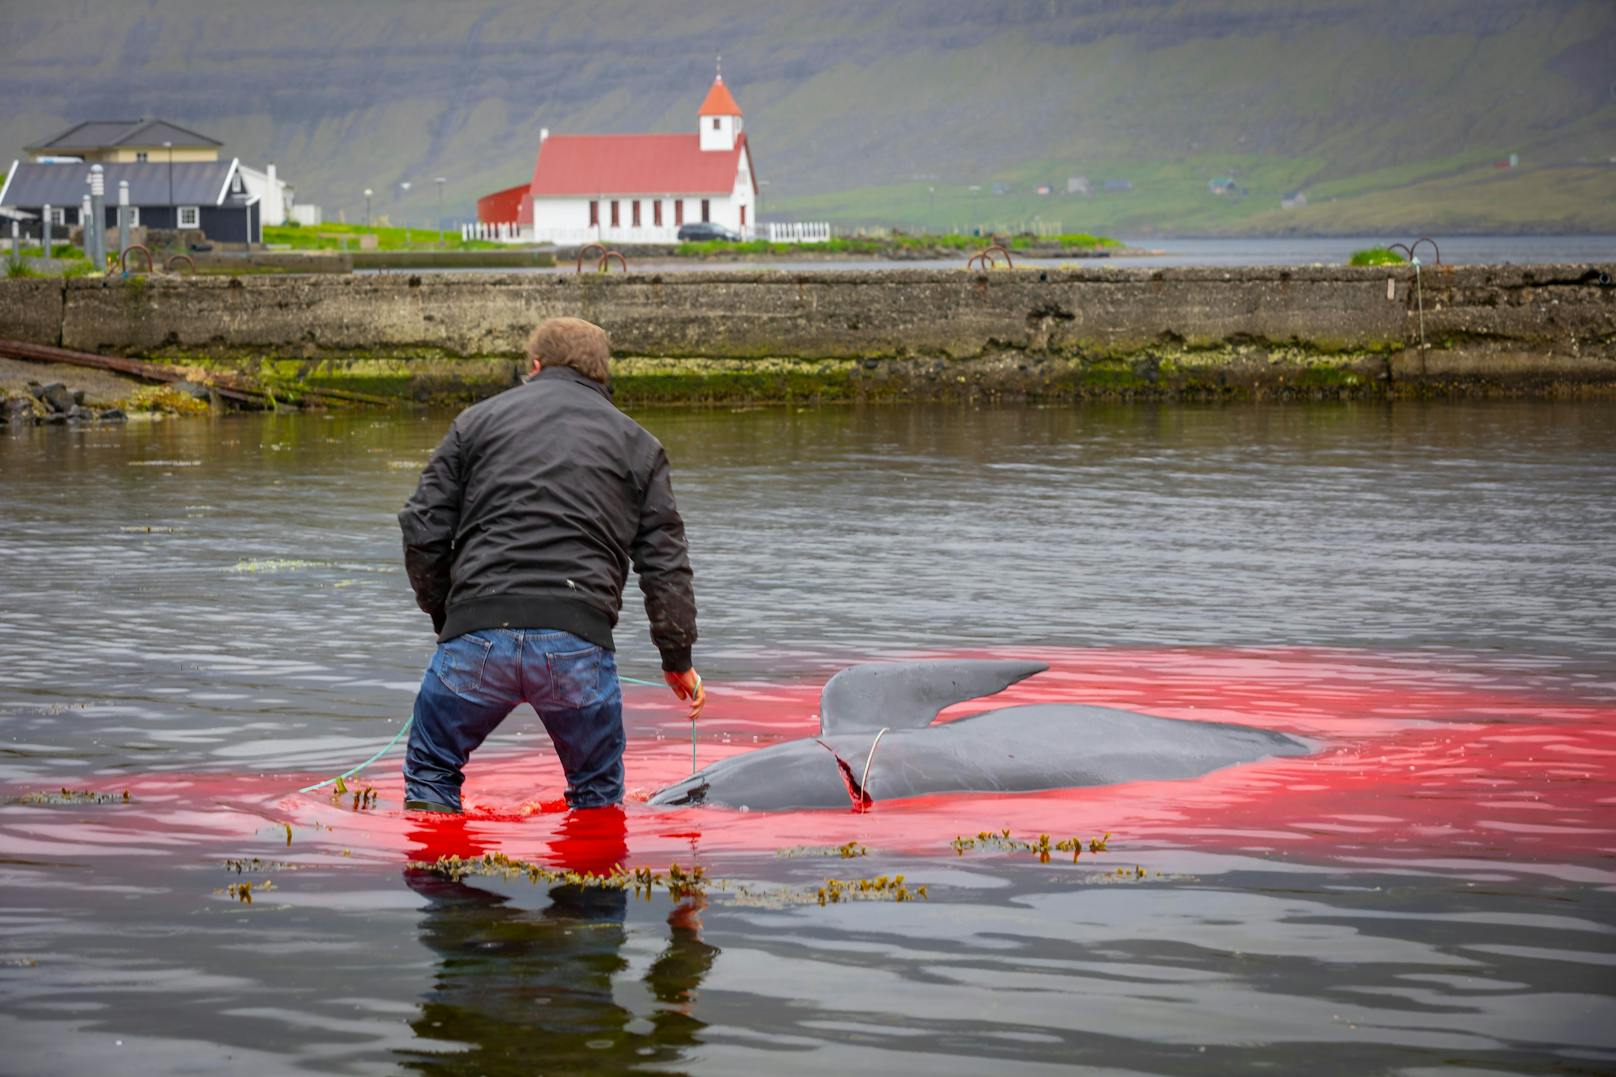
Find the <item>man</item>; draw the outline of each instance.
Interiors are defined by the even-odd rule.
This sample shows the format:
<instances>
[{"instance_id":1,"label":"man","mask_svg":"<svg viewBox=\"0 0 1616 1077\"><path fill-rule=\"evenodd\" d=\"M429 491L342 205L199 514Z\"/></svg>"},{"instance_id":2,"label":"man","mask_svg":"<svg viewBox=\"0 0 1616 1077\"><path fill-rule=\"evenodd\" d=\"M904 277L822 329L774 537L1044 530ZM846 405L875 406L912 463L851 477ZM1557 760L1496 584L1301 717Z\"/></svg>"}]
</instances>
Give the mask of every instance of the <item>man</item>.
<instances>
[{"instance_id":1,"label":"man","mask_svg":"<svg viewBox=\"0 0 1616 1077\"><path fill-rule=\"evenodd\" d=\"M405 807L412 810L459 812L464 763L472 751L525 699L540 714L565 772L569 807L594 808L619 803L623 794L621 695L612 642L629 566L635 569L667 682L697 721L706 697L690 656L698 632L683 523L675 505L666 455L658 440L614 407L608 396L609 344L604 330L578 318L557 318L540 323L527 343L532 372L526 384L462 411L437 448L400 516L407 572L421 609L430 614L440 642L418 692L405 764Z\"/></svg>"}]
</instances>

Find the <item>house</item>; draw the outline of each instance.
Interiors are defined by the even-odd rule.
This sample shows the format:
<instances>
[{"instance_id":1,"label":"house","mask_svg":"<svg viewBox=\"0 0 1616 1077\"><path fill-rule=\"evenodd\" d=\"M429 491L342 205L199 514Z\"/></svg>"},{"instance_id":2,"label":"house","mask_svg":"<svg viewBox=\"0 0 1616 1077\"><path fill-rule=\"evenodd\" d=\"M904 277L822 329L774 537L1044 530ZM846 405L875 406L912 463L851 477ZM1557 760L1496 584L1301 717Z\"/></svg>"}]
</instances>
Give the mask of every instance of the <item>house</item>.
<instances>
[{"instance_id":1,"label":"house","mask_svg":"<svg viewBox=\"0 0 1616 1077\"><path fill-rule=\"evenodd\" d=\"M530 183L493 193L479 200L479 223L487 225L515 225L518 239L565 244L600 242L610 245L675 242L679 227L694 222L714 222L749 238L757 221L758 187L741 109L719 74L696 113L696 130L677 134L572 135L541 133L539 150Z\"/></svg>"},{"instance_id":2,"label":"house","mask_svg":"<svg viewBox=\"0 0 1616 1077\"><path fill-rule=\"evenodd\" d=\"M224 143L165 120L144 118L139 120L90 121L81 123L26 149L30 163L143 164L170 166L218 162ZM293 215L294 188L279 177L274 163L261 170L237 164L247 192L257 198L263 225L280 225ZM115 187L108 185L108 200L115 199Z\"/></svg>"},{"instance_id":3,"label":"house","mask_svg":"<svg viewBox=\"0 0 1616 1077\"><path fill-rule=\"evenodd\" d=\"M1108 192L1130 192L1134 189L1131 181L1126 179L1113 179L1104 181L1103 185L1103 189Z\"/></svg>"},{"instance_id":4,"label":"house","mask_svg":"<svg viewBox=\"0 0 1616 1077\"><path fill-rule=\"evenodd\" d=\"M71 157L87 163L188 163L217 161L223 143L163 120L142 119L130 121L93 121L80 123L36 145L25 147L31 162L39 163L47 158Z\"/></svg>"},{"instance_id":5,"label":"house","mask_svg":"<svg viewBox=\"0 0 1616 1077\"><path fill-rule=\"evenodd\" d=\"M262 223L258 198L248 190L238 161L215 161L111 163L103 165L105 185L105 227L116 228L119 184L127 181L134 227L199 231L212 240L230 243L262 243ZM0 191L0 206L38 215L49 205L52 225L70 227L82 225L90 166L81 161L63 162L14 162L9 176Z\"/></svg>"},{"instance_id":6,"label":"house","mask_svg":"<svg viewBox=\"0 0 1616 1077\"><path fill-rule=\"evenodd\" d=\"M1066 194L1071 195L1089 197L1092 193L1090 181L1086 176L1069 176L1066 182Z\"/></svg>"},{"instance_id":7,"label":"house","mask_svg":"<svg viewBox=\"0 0 1616 1077\"><path fill-rule=\"evenodd\" d=\"M1308 204L1308 199L1304 192L1298 190L1283 195L1281 202L1282 209L1289 210L1304 207Z\"/></svg>"},{"instance_id":8,"label":"house","mask_svg":"<svg viewBox=\"0 0 1616 1077\"><path fill-rule=\"evenodd\" d=\"M276 165L271 163L262 171L243 165L239 167L248 192L258 198L262 217L262 224L266 226L279 226L285 224L292 214L294 198L294 188L278 177Z\"/></svg>"}]
</instances>

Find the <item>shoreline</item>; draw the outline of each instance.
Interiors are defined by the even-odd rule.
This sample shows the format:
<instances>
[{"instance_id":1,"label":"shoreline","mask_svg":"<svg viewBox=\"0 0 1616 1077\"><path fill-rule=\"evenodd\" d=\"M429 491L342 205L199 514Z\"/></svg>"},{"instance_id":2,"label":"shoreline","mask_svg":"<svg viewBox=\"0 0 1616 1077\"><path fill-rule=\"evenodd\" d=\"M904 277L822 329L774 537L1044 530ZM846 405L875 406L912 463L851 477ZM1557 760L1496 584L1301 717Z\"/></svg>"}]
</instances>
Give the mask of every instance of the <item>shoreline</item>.
<instances>
[{"instance_id":1,"label":"shoreline","mask_svg":"<svg viewBox=\"0 0 1616 1077\"><path fill-rule=\"evenodd\" d=\"M614 343L615 390L624 405L919 401L1254 400L1616 395L1616 265L1431 267L1184 269L1125 267L815 271L728 270L615 274L282 275L0 282L0 336L17 342L17 358L50 358L48 345L161 381L187 381L252 406L464 403L507 388L518 380L525 334L544 316L577 315L607 326Z\"/></svg>"}]
</instances>

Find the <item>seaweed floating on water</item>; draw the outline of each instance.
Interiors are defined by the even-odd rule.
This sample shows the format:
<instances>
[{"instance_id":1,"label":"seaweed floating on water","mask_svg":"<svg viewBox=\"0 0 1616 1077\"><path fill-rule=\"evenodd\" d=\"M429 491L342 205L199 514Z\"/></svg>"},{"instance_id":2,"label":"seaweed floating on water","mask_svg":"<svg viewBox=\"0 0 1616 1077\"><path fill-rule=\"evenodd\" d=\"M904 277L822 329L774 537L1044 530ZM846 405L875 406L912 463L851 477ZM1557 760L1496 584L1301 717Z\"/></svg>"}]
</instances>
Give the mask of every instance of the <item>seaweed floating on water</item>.
<instances>
[{"instance_id":1,"label":"seaweed floating on water","mask_svg":"<svg viewBox=\"0 0 1616 1077\"><path fill-rule=\"evenodd\" d=\"M496 876L508 879L526 877L529 882L632 891L638 896L649 899L657 887L665 888L675 900L705 894L711 883L701 866L694 866L687 870L673 862L665 874L644 866L631 870L619 865L606 874L553 869L498 853L487 853L480 857L466 858L446 856L433 861L411 861L408 867L434 872L456 882L468 875Z\"/></svg>"},{"instance_id":2,"label":"seaweed floating on water","mask_svg":"<svg viewBox=\"0 0 1616 1077\"><path fill-rule=\"evenodd\" d=\"M1042 832L1034 841L1011 838L1011 829L1005 828L997 832L981 831L974 837L958 836L950 843L960 857L967 849L980 848L993 848L1013 852L1029 852L1037 855L1041 863L1049 863L1052 852L1072 852L1072 862L1077 863L1085 845L1084 841L1076 836L1052 842L1051 835ZM1089 852L1095 854L1106 852L1110 835L1108 831L1102 838L1089 838L1086 844Z\"/></svg>"},{"instance_id":3,"label":"seaweed floating on water","mask_svg":"<svg viewBox=\"0 0 1616 1077\"><path fill-rule=\"evenodd\" d=\"M277 889L271 879L256 883L246 880L212 891L216 894L221 894L237 899L244 904L253 904L252 896L255 890L260 893Z\"/></svg>"},{"instance_id":4,"label":"seaweed floating on water","mask_svg":"<svg viewBox=\"0 0 1616 1077\"><path fill-rule=\"evenodd\" d=\"M60 790L35 792L22 795L13 799L13 803L43 805L86 804L116 804L131 803L132 799L127 789L119 793L102 793L89 790L76 790L61 786Z\"/></svg>"},{"instance_id":5,"label":"seaweed floating on water","mask_svg":"<svg viewBox=\"0 0 1616 1077\"><path fill-rule=\"evenodd\" d=\"M838 846L796 846L778 850L776 856L785 858L816 856L838 856L844 859L864 857L868 854L868 848L860 842L850 841Z\"/></svg>"},{"instance_id":6,"label":"seaweed floating on water","mask_svg":"<svg viewBox=\"0 0 1616 1077\"><path fill-rule=\"evenodd\" d=\"M900 902L918 899L930 901L924 883L911 889L905 883L905 877L900 874L891 877L883 875L872 878L849 880L827 879L817 892L818 902L821 906L855 900L882 900L889 899Z\"/></svg>"},{"instance_id":7,"label":"seaweed floating on water","mask_svg":"<svg viewBox=\"0 0 1616 1077\"><path fill-rule=\"evenodd\" d=\"M299 865L284 861L270 860L263 860L258 857L244 858L228 858L223 863L225 870L241 874L266 871L297 870Z\"/></svg>"}]
</instances>

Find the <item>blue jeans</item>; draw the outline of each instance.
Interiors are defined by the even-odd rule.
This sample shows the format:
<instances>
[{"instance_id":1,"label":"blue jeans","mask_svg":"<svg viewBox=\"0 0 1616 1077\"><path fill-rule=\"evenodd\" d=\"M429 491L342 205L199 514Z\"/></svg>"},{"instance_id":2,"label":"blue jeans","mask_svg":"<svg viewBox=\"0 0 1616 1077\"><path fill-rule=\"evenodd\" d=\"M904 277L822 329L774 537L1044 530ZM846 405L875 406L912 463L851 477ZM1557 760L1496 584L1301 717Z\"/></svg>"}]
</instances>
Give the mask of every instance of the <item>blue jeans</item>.
<instances>
[{"instance_id":1,"label":"blue jeans","mask_svg":"<svg viewBox=\"0 0 1616 1077\"><path fill-rule=\"evenodd\" d=\"M459 810L464 765L469 756L520 702L531 704L547 730L567 777L566 801L573 808L596 808L620 802L624 790L622 700L614 653L563 631L540 629L486 629L467 633L439 645L417 695L404 768L406 801L424 801Z\"/></svg>"}]
</instances>

